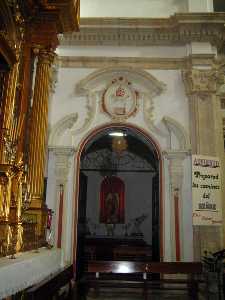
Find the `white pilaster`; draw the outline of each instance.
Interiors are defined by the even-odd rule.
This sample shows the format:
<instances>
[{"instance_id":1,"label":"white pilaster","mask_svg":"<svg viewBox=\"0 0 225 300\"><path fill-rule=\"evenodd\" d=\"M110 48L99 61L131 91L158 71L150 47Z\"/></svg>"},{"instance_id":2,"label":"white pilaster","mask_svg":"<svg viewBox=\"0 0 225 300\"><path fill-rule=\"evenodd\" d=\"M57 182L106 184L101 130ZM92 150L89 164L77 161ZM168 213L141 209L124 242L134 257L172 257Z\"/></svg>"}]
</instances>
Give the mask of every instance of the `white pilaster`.
<instances>
[{"instance_id":1,"label":"white pilaster","mask_svg":"<svg viewBox=\"0 0 225 300\"><path fill-rule=\"evenodd\" d=\"M70 171L71 161L74 154L74 147L56 147L50 149L54 151L53 152L55 157L55 178L56 176L55 185L56 212L55 217L55 246L57 243L58 235L58 225L60 212L59 211L59 189L61 184L63 187L63 202L62 225L62 242L61 242L63 253L63 259L64 263L70 261L68 253L70 253L72 249L67 249L71 243L68 241L71 241L71 235L69 235L67 229L70 222L71 215L68 208L69 204L71 201L70 197L68 197L69 192L68 191L68 179L69 181L68 175Z\"/></svg>"},{"instance_id":2,"label":"white pilaster","mask_svg":"<svg viewBox=\"0 0 225 300\"><path fill-rule=\"evenodd\" d=\"M169 167L168 165L169 170L170 182L170 216L171 214L170 223L171 233L170 237L171 241L171 261L175 261L178 260L183 261L183 229L182 231L183 225L183 217L182 196L183 174L183 161L187 155L187 151L171 150L164 153L165 157L169 162ZM178 214L176 220L176 202L178 206ZM178 232L176 234L176 223L177 225Z\"/></svg>"}]
</instances>

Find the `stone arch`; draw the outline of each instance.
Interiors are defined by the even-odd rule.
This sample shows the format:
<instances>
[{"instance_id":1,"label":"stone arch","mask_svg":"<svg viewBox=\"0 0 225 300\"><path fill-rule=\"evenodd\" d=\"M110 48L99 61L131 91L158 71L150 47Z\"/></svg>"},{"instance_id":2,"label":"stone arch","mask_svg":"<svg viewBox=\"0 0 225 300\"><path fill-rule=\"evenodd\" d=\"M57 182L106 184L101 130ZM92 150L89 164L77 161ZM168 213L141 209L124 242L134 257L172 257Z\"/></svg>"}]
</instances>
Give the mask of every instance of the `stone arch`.
<instances>
[{"instance_id":1,"label":"stone arch","mask_svg":"<svg viewBox=\"0 0 225 300\"><path fill-rule=\"evenodd\" d=\"M76 229L78 217L78 213L79 185L80 183L78 174L80 166L81 155L87 144L90 140L100 132L104 130L112 127L117 128L126 128L131 129L142 135L153 145L156 152L159 163L159 217L160 235L159 239L160 245L159 253L160 251L160 258L163 259L164 255L164 231L163 206L164 208L163 201L163 195L162 191L163 179L163 153L161 148L158 142L154 136L150 133L144 129L140 127L135 124L127 123L107 123L96 127L88 132L79 144L75 158L75 167L76 165L75 177L74 202L74 213L73 228L72 232L73 234L72 238L73 242L73 263L76 257L77 235L77 231Z\"/></svg>"},{"instance_id":2,"label":"stone arch","mask_svg":"<svg viewBox=\"0 0 225 300\"><path fill-rule=\"evenodd\" d=\"M163 119L163 121L165 125L170 133L170 140L171 138L171 134L173 133L177 140L179 147L178 149L172 149L175 150L190 150L190 142L189 137L184 127L177 121L170 117L166 116ZM171 149L171 144L170 147Z\"/></svg>"}]
</instances>

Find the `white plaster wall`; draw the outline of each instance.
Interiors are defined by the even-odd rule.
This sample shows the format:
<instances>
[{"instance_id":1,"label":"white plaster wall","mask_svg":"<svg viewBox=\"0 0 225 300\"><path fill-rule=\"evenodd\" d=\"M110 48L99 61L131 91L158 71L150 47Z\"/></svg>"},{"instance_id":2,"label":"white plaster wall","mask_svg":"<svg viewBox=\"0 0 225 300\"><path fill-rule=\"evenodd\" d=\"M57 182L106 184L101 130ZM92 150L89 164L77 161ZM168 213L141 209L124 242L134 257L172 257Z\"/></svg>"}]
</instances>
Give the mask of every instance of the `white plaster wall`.
<instances>
[{"instance_id":1,"label":"white plaster wall","mask_svg":"<svg viewBox=\"0 0 225 300\"><path fill-rule=\"evenodd\" d=\"M95 70L91 69L79 69L75 70L71 68L60 68L58 74L58 82L56 86L55 93L53 97L51 105L49 108L49 121L50 127L63 117L73 112L78 112L80 117L80 118L84 118L85 110L85 103L84 99L75 97L75 88L77 83L88 75ZM64 146L66 145L64 141Z\"/></svg>"},{"instance_id":2,"label":"white plaster wall","mask_svg":"<svg viewBox=\"0 0 225 300\"><path fill-rule=\"evenodd\" d=\"M159 96L153 99L154 103L155 111L154 115L155 117L155 124L158 126L164 116L169 116L179 122L183 125L187 132L189 132L189 115L188 100L186 96L182 79L181 75L181 71L177 70L146 70L151 74L160 81L164 82L166 85L166 91Z\"/></svg>"},{"instance_id":3,"label":"white plaster wall","mask_svg":"<svg viewBox=\"0 0 225 300\"><path fill-rule=\"evenodd\" d=\"M81 0L81 17L167 17L177 12L183 12L187 11L187 0L138 0L138 2L135 0L122 0L124 1L116 0L112 1L108 0ZM194 0L197 1L204 1L202 0Z\"/></svg>"},{"instance_id":4,"label":"white plaster wall","mask_svg":"<svg viewBox=\"0 0 225 300\"><path fill-rule=\"evenodd\" d=\"M164 116L168 116L179 122L189 134L189 120L188 101L185 93L180 70L145 70L159 81L161 81L166 85L166 89L161 95L154 98L154 125L158 128L158 132L149 128L143 117L143 106L141 102L138 115L128 118L128 122L144 129L157 141L162 151L168 149L169 145L168 140L169 132L161 121ZM87 109L87 100L86 96L77 96L75 90L78 83L96 70L92 68L59 68L58 81L55 93L53 96L50 111L50 118L49 122L51 127L58 121L67 115L73 113L78 113L78 120L71 130L76 130L82 127L85 121ZM184 184L182 194L184 200L182 229L184 238L183 243L184 260L192 260L192 221L191 200L186 202L186 199L191 199L191 172L188 160L185 164ZM163 171L163 192L164 224L164 259L169 261L171 257L170 230L170 209L169 182L168 167L166 162ZM89 127L83 132L72 137L70 130L56 143L60 146L73 146L77 148L86 135L95 128L111 121L109 117L101 111L99 98L98 100L97 113ZM74 192L73 194L74 179L71 172L68 181L67 203L65 209L67 213L68 220L66 224L66 233L65 244L69 242L65 249L65 255L68 259L71 254L70 250L72 241L74 210ZM50 162L48 166L48 181L47 200L51 207L56 208L52 199L55 196L53 191L55 182L54 167L54 158L50 158ZM108 54L112 55L116 53L117 57L126 55L124 49L116 48L114 53L111 48ZM139 50L129 52L127 48L127 56L133 55L137 56ZM172 138L172 148L177 148L178 141ZM184 48L180 48L174 47L175 51L180 55ZM153 47L150 51L156 55L157 51ZM166 50L162 46L159 54Z\"/></svg>"}]
</instances>

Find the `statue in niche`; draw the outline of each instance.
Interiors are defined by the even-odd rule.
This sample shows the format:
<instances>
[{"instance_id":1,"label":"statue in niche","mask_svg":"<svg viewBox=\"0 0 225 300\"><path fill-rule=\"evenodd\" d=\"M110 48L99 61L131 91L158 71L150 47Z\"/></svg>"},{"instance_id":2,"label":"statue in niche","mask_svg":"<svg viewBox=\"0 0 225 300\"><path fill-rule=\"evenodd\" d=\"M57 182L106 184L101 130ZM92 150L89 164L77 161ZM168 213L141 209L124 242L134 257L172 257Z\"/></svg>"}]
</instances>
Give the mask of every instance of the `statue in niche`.
<instances>
[{"instance_id":1,"label":"statue in niche","mask_svg":"<svg viewBox=\"0 0 225 300\"><path fill-rule=\"evenodd\" d=\"M114 176L106 176L103 180L101 184L100 193L100 223L109 224L124 224L125 218L125 185L123 181L118 177Z\"/></svg>"},{"instance_id":2,"label":"statue in niche","mask_svg":"<svg viewBox=\"0 0 225 300\"><path fill-rule=\"evenodd\" d=\"M106 214L106 223L109 224L114 224L119 222L119 197L118 193L113 193L109 192L105 200Z\"/></svg>"}]
</instances>

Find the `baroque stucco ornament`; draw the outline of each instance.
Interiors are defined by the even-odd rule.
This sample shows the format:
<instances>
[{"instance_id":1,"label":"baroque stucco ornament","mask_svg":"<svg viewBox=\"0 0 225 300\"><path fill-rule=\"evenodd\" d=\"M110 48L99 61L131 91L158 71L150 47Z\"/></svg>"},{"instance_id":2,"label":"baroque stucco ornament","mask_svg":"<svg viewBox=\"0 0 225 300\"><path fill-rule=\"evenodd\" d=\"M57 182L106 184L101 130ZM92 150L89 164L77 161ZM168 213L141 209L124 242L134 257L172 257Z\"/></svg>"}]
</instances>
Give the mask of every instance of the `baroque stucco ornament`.
<instances>
[{"instance_id":1,"label":"baroque stucco ornament","mask_svg":"<svg viewBox=\"0 0 225 300\"><path fill-rule=\"evenodd\" d=\"M110 85L106 89L103 94L102 101L102 107L103 111L109 115L113 120L119 121L123 121L130 117L135 115L138 109L138 104L137 100L138 92L133 89L131 82L130 82L123 77L121 76L118 78L113 79Z\"/></svg>"},{"instance_id":2,"label":"baroque stucco ornament","mask_svg":"<svg viewBox=\"0 0 225 300\"><path fill-rule=\"evenodd\" d=\"M154 113L153 98L161 94L165 90L166 86L163 82L158 81L154 76L143 70L131 67L118 67L116 68L108 68L95 71L77 84L76 89L76 95L90 97L90 94L96 98L91 101L92 105L99 100L101 108L100 111L106 113L112 120L121 121L125 121L130 117L135 115L138 111L139 103L143 102L144 119L148 127L152 129L154 121ZM125 99L127 96L127 100L125 102L128 106L123 113L113 112L115 108L116 99L121 99L118 101L123 101L121 98ZM119 84L115 82L115 87L112 81L116 79L119 83L119 78L123 78L121 86L124 91L118 89L118 95L125 92L124 96L119 97L115 96L112 100L112 91L116 92L116 86L119 87ZM85 130L89 126L97 113L96 109L91 109L92 112L87 119L88 126L85 126ZM105 106L103 108L103 101Z\"/></svg>"},{"instance_id":3,"label":"baroque stucco ornament","mask_svg":"<svg viewBox=\"0 0 225 300\"><path fill-rule=\"evenodd\" d=\"M50 132L49 141L49 145L51 146L55 146L60 145L60 140L63 135L67 129L72 129L72 128L77 121L78 119L78 114L76 113L72 113L68 115L67 115L58 121L52 128Z\"/></svg>"},{"instance_id":4,"label":"baroque stucco ornament","mask_svg":"<svg viewBox=\"0 0 225 300\"><path fill-rule=\"evenodd\" d=\"M62 138L68 129L71 136L71 142L66 146L73 146L73 137L83 133L88 130L96 118L98 112L106 114L110 117L112 121L117 121L122 122L139 112L140 114L139 105L143 110L143 118L148 128L155 132L158 132L156 127L154 125L154 110L153 99L164 91L166 87L164 83L157 80L154 76L143 70L135 68L122 67L120 68L108 68L95 71L79 82L75 87L74 96L84 100L85 105L84 106L86 112L83 116L78 112L74 112L60 119L52 128L49 139L49 146L60 146L61 144ZM117 106L119 101L122 106ZM115 94L113 100L111 94ZM104 110L103 107L103 101L104 103Z\"/></svg>"}]
</instances>

